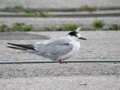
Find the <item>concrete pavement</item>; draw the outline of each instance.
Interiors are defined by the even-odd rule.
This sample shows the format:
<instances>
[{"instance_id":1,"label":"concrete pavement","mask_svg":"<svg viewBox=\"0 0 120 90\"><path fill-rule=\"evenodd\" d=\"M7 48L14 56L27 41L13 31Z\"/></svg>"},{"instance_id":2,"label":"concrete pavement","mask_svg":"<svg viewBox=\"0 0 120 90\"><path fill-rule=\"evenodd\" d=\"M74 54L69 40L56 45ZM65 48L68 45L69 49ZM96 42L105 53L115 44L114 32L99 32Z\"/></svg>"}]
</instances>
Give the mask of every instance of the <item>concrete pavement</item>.
<instances>
[{"instance_id":1,"label":"concrete pavement","mask_svg":"<svg viewBox=\"0 0 120 90\"><path fill-rule=\"evenodd\" d=\"M43 77L27 78L20 78L4 79L0 79L0 90L119 90L120 88L120 84L119 86L120 80L120 78L119 77L111 76L97 76L99 77L93 76L82 76L74 77L76 76L72 76L70 77Z\"/></svg>"},{"instance_id":2,"label":"concrete pavement","mask_svg":"<svg viewBox=\"0 0 120 90\"><path fill-rule=\"evenodd\" d=\"M111 0L93 0L95 1L87 0L19 0L21 1L15 0L0 0L0 8L2 8L12 6L23 6L29 8L38 8L42 9L49 8L78 8L86 5L96 7L113 7L120 6L120 1L118 0L113 0L115 1Z\"/></svg>"},{"instance_id":3,"label":"concrete pavement","mask_svg":"<svg viewBox=\"0 0 120 90\"><path fill-rule=\"evenodd\" d=\"M57 90L81 90L79 89L86 90L119 90L120 88L119 84L120 82L120 77L119 79L120 73L120 64L118 63L104 63L106 64L100 63L81 63L83 64L77 63L62 64L54 63L50 63L48 64L24 64L4 65L0 65L0 89L3 90L28 90L26 89L33 90L41 90L39 89L46 90L50 90L48 89ZM120 60L120 47L119 49L120 44L119 35L120 37L120 32L118 31L81 31L80 33L88 39L88 40L85 41L81 41L81 47L80 51L77 56L71 58L68 60L116 60ZM6 47L7 46L7 42L22 43L33 43L40 40L41 41L47 39L46 36L49 38L58 37L66 35L69 32L25 32L25 34L21 35L21 33L18 37L18 34L14 35L12 33L12 35L15 39L10 40L8 39L0 40L0 60L5 61L9 61L16 60L14 61L33 60L49 60L42 57L35 54L35 53L31 52L16 50L11 49ZM24 35L31 37L31 35L35 37L34 39L30 38L29 40L28 37L23 39ZM7 36L5 38L10 37L9 34L3 34Z\"/></svg>"}]
</instances>

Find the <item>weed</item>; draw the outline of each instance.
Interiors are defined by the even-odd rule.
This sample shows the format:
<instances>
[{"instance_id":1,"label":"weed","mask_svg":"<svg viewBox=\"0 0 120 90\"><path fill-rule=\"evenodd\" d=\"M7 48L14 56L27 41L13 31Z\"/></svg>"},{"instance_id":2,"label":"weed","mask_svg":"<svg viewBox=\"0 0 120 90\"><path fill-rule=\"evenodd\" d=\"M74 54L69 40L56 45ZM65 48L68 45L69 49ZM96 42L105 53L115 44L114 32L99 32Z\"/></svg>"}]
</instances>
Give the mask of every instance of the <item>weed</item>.
<instances>
[{"instance_id":1,"label":"weed","mask_svg":"<svg viewBox=\"0 0 120 90\"><path fill-rule=\"evenodd\" d=\"M23 8L23 11L26 13L33 13L35 11L33 9L29 8Z\"/></svg>"},{"instance_id":2,"label":"weed","mask_svg":"<svg viewBox=\"0 0 120 90\"><path fill-rule=\"evenodd\" d=\"M4 24L3 23L0 27L0 32L3 32L8 31L8 26Z\"/></svg>"},{"instance_id":3,"label":"weed","mask_svg":"<svg viewBox=\"0 0 120 90\"><path fill-rule=\"evenodd\" d=\"M93 27L96 29L102 29L104 26L105 25L103 21L98 20L94 22L93 23Z\"/></svg>"},{"instance_id":4,"label":"weed","mask_svg":"<svg viewBox=\"0 0 120 90\"><path fill-rule=\"evenodd\" d=\"M62 31L69 30L73 30L77 29L78 25L74 24L65 24L61 26L56 29L57 30L59 31L64 30Z\"/></svg>"},{"instance_id":5,"label":"weed","mask_svg":"<svg viewBox=\"0 0 120 90\"><path fill-rule=\"evenodd\" d=\"M46 12L41 11L39 12L38 12L37 16L42 17L47 17L48 15L48 13Z\"/></svg>"},{"instance_id":6,"label":"weed","mask_svg":"<svg viewBox=\"0 0 120 90\"><path fill-rule=\"evenodd\" d=\"M120 30L120 25L116 24L112 24L110 28L110 30Z\"/></svg>"},{"instance_id":7,"label":"weed","mask_svg":"<svg viewBox=\"0 0 120 90\"><path fill-rule=\"evenodd\" d=\"M85 31L94 30L90 27L83 27L82 26L81 31Z\"/></svg>"},{"instance_id":8,"label":"weed","mask_svg":"<svg viewBox=\"0 0 120 90\"><path fill-rule=\"evenodd\" d=\"M13 24L13 25L11 29L15 31L22 31L23 29L24 23L17 23Z\"/></svg>"},{"instance_id":9,"label":"weed","mask_svg":"<svg viewBox=\"0 0 120 90\"><path fill-rule=\"evenodd\" d=\"M26 17L33 17L35 15L31 12L28 12L23 15Z\"/></svg>"},{"instance_id":10,"label":"weed","mask_svg":"<svg viewBox=\"0 0 120 90\"><path fill-rule=\"evenodd\" d=\"M20 10L24 9L24 7L19 5L20 6L14 6L13 9L22 9Z\"/></svg>"},{"instance_id":11,"label":"weed","mask_svg":"<svg viewBox=\"0 0 120 90\"><path fill-rule=\"evenodd\" d=\"M5 11L18 12L21 10L25 9L24 8L23 6L15 6L13 7L7 7L6 6Z\"/></svg>"},{"instance_id":12,"label":"weed","mask_svg":"<svg viewBox=\"0 0 120 90\"><path fill-rule=\"evenodd\" d=\"M26 25L23 23L15 23L12 27L11 29L14 31L30 31L34 28L33 27L32 25Z\"/></svg>"},{"instance_id":13,"label":"weed","mask_svg":"<svg viewBox=\"0 0 120 90\"><path fill-rule=\"evenodd\" d=\"M33 12L34 10L30 8L24 8L24 7L19 5L19 6L10 7L6 7L4 10L6 11L17 12L23 11L27 13Z\"/></svg>"},{"instance_id":14,"label":"weed","mask_svg":"<svg viewBox=\"0 0 120 90\"><path fill-rule=\"evenodd\" d=\"M31 25L26 25L23 27L23 31L29 31L33 30L33 26Z\"/></svg>"},{"instance_id":15,"label":"weed","mask_svg":"<svg viewBox=\"0 0 120 90\"><path fill-rule=\"evenodd\" d=\"M87 5L84 6L78 9L81 11L88 11L93 12L91 11L96 11L98 9L95 7L90 7Z\"/></svg>"},{"instance_id":16,"label":"weed","mask_svg":"<svg viewBox=\"0 0 120 90\"><path fill-rule=\"evenodd\" d=\"M53 27L49 26L45 27L45 30L50 31L54 30L53 29Z\"/></svg>"}]
</instances>

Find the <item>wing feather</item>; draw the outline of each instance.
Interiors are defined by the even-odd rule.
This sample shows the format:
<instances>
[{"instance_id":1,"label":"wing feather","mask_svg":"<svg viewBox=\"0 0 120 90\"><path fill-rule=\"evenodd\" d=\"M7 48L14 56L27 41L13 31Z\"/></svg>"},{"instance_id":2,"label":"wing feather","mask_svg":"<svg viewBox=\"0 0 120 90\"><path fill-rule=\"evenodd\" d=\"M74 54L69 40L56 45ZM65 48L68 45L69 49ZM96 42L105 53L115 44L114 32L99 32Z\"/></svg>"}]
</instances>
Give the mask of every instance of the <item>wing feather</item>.
<instances>
[{"instance_id":1,"label":"wing feather","mask_svg":"<svg viewBox=\"0 0 120 90\"><path fill-rule=\"evenodd\" d=\"M38 47L39 51L38 49L39 54L45 57L51 58L51 59L55 60L64 55L68 53L72 50L73 46L74 45L70 44L70 42L64 39L58 39L60 40L56 40L52 42L46 43L48 44L43 44L39 45L39 49Z\"/></svg>"}]
</instances>

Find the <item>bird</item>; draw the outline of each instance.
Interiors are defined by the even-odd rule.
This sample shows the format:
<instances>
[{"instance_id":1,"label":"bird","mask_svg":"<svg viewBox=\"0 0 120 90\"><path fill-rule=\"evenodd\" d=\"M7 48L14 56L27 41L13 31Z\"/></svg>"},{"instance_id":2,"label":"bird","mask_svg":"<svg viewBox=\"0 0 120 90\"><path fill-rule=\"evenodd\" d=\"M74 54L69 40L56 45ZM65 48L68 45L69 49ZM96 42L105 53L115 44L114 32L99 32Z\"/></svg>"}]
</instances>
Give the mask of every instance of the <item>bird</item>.
<instances>
[{"instance_id":1,"label":"bird","mask_svg":"<svg viewBox=\"0 0 120 90\"><path fill-rule=\"evenodd\" d=\"M34 51L39 55L43 57L51 59L51 60L59 62L61 65L63 62L63 61L73 56L74 56L74 54L78 53L78 52L80 48L80 43L79 39L83 40L87 40L86 38L81 36L81 34L79 34L79 30L82 28L78 27L76 30L70 31L67 35L60 37L56 38L52 38L48 40L45 40L41 42L37 42L33 44L19 44L11 43L7 43L9 48L17 49L26 50L32 50Z\"/></svg>"}]
</instances>

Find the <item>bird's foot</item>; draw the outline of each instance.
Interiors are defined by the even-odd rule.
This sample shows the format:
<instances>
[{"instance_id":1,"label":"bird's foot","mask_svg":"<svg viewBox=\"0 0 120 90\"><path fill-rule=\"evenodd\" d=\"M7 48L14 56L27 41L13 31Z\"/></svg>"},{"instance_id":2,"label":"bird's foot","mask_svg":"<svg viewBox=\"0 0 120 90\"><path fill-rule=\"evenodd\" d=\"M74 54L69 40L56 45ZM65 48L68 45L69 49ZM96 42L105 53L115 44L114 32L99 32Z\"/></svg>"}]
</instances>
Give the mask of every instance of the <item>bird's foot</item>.
<instances>
[{"instance_id":1,"label":"bird's foot","mask_svg":"<svg viewBox=\"0 0 120 90\"><path fill-rule=\"evenodd\" d=\"M59 60L59 64L63 64L63 61L61 60Z\"/></svg>"}]
</instances>

